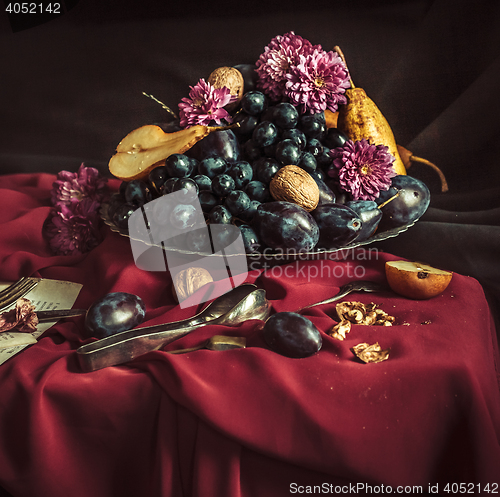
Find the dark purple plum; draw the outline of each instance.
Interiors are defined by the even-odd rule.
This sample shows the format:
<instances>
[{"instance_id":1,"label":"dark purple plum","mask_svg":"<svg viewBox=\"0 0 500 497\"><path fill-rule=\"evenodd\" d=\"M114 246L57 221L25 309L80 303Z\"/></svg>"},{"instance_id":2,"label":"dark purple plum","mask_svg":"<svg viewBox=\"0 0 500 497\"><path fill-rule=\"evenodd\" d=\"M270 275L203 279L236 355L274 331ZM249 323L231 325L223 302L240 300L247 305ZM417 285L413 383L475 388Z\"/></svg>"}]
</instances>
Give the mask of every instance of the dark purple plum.
<instances>
[{"instance_id":1,"label":"dark purple plum","mask_svg":"<svg viewBox=\"0 0 500 497\"><path fill-rule=\"evenodd\" d=\"M92 304L87 311L85 318L85 332L88 337L102 338L131 329L143 322L146 314L146 308L141 298L133 294L122 292L114 292L106 295Z\"/></svg>"},{"instance_id":2,"label":"dark purple plum","mask_svg":"<svg viewBox=\"0 0 500 497\"><path fill-rule=\"evenodd\" d=\"M307 171L312 177L315 181L318 187L319 191L319 201L318 205L332 204L336 202L336 195L329 187L322 178L320 172L315 170L316 171Z\"/></svg>"},{"instance_id":3,"label":"dark purple plum","mask_svg":"<svg viewBox=\"0 0 500 497\"><path fill-rule=\"evenodd\" d=\"M322 346L322 338L320 332L310 320L299 314L291 312L279 312L268 318L262 330L264 340L273 351L290 358L303 358L311 356L319 352Z\"/></svg>"},{"instance_id":4,"label":"dark purple plum","mask_svg":"<svg viewBox=\"0 0 500 497\"><path fill-rule=\"evenodd\" d=\"M357 213L345 205L337 204L326 204L318 207L311 213L317 223L319 230L319 236L318 247L324 249L329 249L340 248L355 240L362 226L362 222Z\"/></svg>"},{"instance_id":5,"label":"dark purple plum","mask_svg":"<svg viewBox=\"0 0 500 497\"><path fill-rule=\"evenodd\" d=\"M234 132L230 129L212 131L210 134L195 144L186 154L200 161L201 161L209 157L219 157L229 162L232 162L240 160L240 144ZM202 175L207 173L200 172Z\"/></svg>"},{"instance_id":6,"label":"dark purple plum","mask_svg":"<svg viewBox=\"0 0 500 497\"><path fill-rule=\"evenodd\" d=\"M319 239L319 228L312 215L304 209L296 204L282 201L275 201L266 203L259 206L252 222L252 224L260 240L269 247L277 249L290 250L298 252L310 251L315 247Z\"/></svg>"},{"instance_id":7,"label":"dark purple plum","mask_svg":"<svg viewBox=\"0 0 500 497\"><path fill-rule=\"evenodd\" d=\"M244 93L246 93L255 90L257 79L258 81L258 76L255 70L255 64L239 64L233 67L239 70L243 77L244 81Z\"/></svg>"},{"instance_id":8,"label":"dark purple plum","mask_svg":"<svg viewBox=\"0 0 500 497\"><path fill-rule=\"evenodd\" d=\"M362 226L355 241L363 241L370 237L375 232L382 217L382 212L375 201L365 200L355 200L351 201L348 201L345 205L355 211L358 215L362 222Z\"/></svg>"},{"instance_id":9,"label":"dark purple plum","mask_svg":"<svg viewBox=\"0 0 500 497\"><path fill-rule=\"evenodd\" d=\"M376 201L381 208L383 216L379 224L379 229L383 231L412 223L421 217L427 209L430 203L430 192L427 186L419 179L406 175L399 175L392 178L392 185L388 190L381 192L379 197ZM399 195L382 206L381 205L397 194Z\"/></svg>"}]
</instances>

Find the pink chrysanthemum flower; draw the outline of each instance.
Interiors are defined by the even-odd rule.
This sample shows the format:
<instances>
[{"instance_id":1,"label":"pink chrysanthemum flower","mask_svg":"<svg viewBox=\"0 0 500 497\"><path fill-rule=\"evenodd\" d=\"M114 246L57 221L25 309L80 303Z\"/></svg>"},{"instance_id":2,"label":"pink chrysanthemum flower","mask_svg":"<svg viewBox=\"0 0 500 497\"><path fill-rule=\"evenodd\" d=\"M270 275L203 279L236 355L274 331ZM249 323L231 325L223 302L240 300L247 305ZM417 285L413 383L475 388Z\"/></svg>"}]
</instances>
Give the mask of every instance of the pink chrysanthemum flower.
<instances>
[{"instance_id":1,"label":"pink chrysanthemum flower","mask_svg":"<svg viewBox=\"0 0 500 497\"><path fill-rule=\"evenodd\" d=\"M203 79L201 79L195 86L190 88L189 98L183 98L179 104L179 109L180 125L184 128L196 125L210 125L214 120L216 124L221 124L222 119L228 122L232 121L230 114L223 108L237 99L237 96L231 95L230 91L226 86L218 89Z\"/></svg>"},{"instance_id":2,"label":"pink chrysanthemum flower","mask_svg":"<svg viewBox=\"0 0 500 497\"><path fill-rule=\"evenodd\" d=\"M101 202L104 198L106 194L106 187L107 179L101 176L96 168L87 167L82 163L79 168L78 172L63 171L59 172L51 190L51 200L53 205L63 204L68 206L72 203L81 201L84 197Z\"/></svg>"},{"instance_id":3,"label":"pink chrysanthemum flower","mask_svg":"<svg viewBox=\"0 0 500 497\"><path fill-rule=\"evenodd\" d=\"M348 140L343 146L333 149L329 152L333 162L328 174L337 180L341 188L352 195L354 200L373 200L379 197L379 191L388 190L391 185L391 180L396 174L392 165L395 159L393 155L389 153L387 145L372 145L365 139L355 142Z\"/></svg>"},{"instance_id":4,"label":"pink chrysanthemum flower","mask_svg":"<svg viewBox=\"0 0 500 497\"><path fill-rule=\"evenodd\" d=\"M272 39L266 47L256 63L256 71L258 75L257 88L265 93L273 100L280 100L284 95L286 80L286 76L292 67L298 63L300 55L308 55L314 52L314 50L322 50L320 45L313 46L309 41L291 31L283 35L279 35Z\"/></svg>"},{"instance_id":5,"label":"pink chrysanthemum flower","mask_svg":"<svg viewBox=\"0 0 500 497\"><path fill-rule=\"evenodd\" d=\"M285 86L284 94L288 97L293 104L300 107L302 112L318 113L328 109L336 113L339 104L344 104L348 101L345 96L345 90L351 86L347 68L337 53L332 51L315 50L312 54L305 56L300 54L298 63L290 68Z\"/></svg>"},{"instance_id":6,"label":"pink chrysanthemum flower","mask_svg":"<svg viewBox=\"0 0 500 497\"><path fill-rule=\"evenodd\" d=\"M44 233L54 254L59 255L79 255L88 252L97 246L101 240L101 236L99 228L99 202L90 198L84 198L80 202L72 204L71 207L64 204L59 204L57 208L53 209L44 227Z\"/></svg>"}]
</instances>

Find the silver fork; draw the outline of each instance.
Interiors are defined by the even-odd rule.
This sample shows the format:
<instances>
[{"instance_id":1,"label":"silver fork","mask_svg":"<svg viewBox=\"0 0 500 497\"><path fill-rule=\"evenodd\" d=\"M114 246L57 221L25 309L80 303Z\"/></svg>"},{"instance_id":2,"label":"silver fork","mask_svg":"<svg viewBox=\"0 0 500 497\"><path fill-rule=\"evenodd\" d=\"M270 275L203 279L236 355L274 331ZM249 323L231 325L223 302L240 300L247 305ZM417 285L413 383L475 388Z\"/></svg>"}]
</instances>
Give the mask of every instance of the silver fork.
<instances>
[{"instance_id":1,"label":"silver fork","mask_svg":"<svg viewBox=\"0 0 500 497\"><path fill-rule=\"evenodd\" d=\"M352 292L358 292L362 291L367 292L380 292L388 289L381 284L371 281L359 280L357 281L349 282L341 287L336 295L330 298L324 300L320 302L313 303L301 308L294 312L298 313L309 308L316 306L333 302L339 300L347 295Z\"/></svg>"},{"instance_id":2,"label":"silver fork","mask_svg":"<svg viewBox=\"0 0 500 497\"><path fill-rule=\"evenodd\" d=\"M41 279L42 278L26 277L22 277L16 282L11 285L0 292L0 311L2 311L10 306L17 301L17 300L25 295L35 287L37 286Z\"/></svg>"}]
</instances>

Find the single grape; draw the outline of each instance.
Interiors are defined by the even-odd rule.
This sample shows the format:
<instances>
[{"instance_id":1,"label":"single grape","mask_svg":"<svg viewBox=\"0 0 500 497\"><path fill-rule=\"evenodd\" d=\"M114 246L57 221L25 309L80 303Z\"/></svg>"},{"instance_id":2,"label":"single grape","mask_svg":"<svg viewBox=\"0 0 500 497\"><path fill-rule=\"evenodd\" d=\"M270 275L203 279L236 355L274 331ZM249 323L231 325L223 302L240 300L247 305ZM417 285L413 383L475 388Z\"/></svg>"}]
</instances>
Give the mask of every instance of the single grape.
<instances>
[{"instance_id":1,"label":"single grape","mask_svg":"<svg viewBox=\"0 0 500 497\"><path fill-rule=\"evenodd\" d=\"M179 199L182 203L187 204L192 203L198 198L199 190L198 184L191 178L178 178L174 185L172 192L182 191L183 196Z\"/></svg>"},{"instance_id":2,"label":"single grape","mask_svg":"<svg viewBox=\"0 0 500 497\"><path fill-rule=\"evenodd\" d=\"M323 142L327 147L332 148L342 147L348 139L346 135L337 128L329 128L327 132L325 137L323 138Z\"/></svg>"},{"instance_id":3,"label":"single grape","mask_svg":"<svg viewBox=\"0 0 500 497\"><path fill-rule=\"evenodd\" d=\"M291 129L296 127L299 119L299 114L295 106L287 102L283 102L274 106L273 115L273 122L279 127L283 129Z\"/></svg>"},{"instance_id":4,"label":"single grape","mask_svg":"<svg viewBox=\"0 0 500 497\"><path fill-rule=\"evenodd\" d=\"M131 204L127 203L123 203L115 209L115 211L112 217L113 222L118 228L128 230L128 222L130 217L137 208Z\"/></svg>"},{"instance_id":5,"label":"single grape","mask_svg":"<svg viewBox=\"0 0 500 497\"><path fill-rule=\"evenodd\" d=\"M168 178L162 186L160 190L161 195L165 195L173 192L173 187L174 189L175 184L179 178L175 177L171 178Z\"/></svg>"},{"instance_id":6,"label":"single grape","mask_svg":"<svg viewBox=\"0 0 500 497\"><path fill-rule=\"evenodd\" d=\"M296 142L301 150L305 149L307 143L307 139L305 135L301 130L297 128L291 129L285 129L281 135L281 139L291 139Z\"/></svg>"},{"instance_id":7,"label":"single grape","mask_svg":"<svg viewBox=\"0 0 500 497\"><path fill-rule=\"evenodd\" d=\"M185 230L194 226L200 222L196 208L191 204L177 204L173 209L170 215L170 221L173 227L178 229Z\"/></svg>"},{"instance_id":8,"label":"single grape","mask_svg":"<svg viewBox=\"0 0 500 497\"><path fill-rule=\"evenodd\" d=\"M258 91L251 91L244 94L242 98L240 103L241 107L247 114L252 115L257 115L263 112L267 104L267 100L265 96L262 92Z\"/></svg>"},{"instance_id":9,"label":"single grape","mask_svg":"<svg viewBox=\"0 0 500 497\"><path fill-rule=\"evenodd\" d=\"M198 186L200 192L203 191L211 191L211 186L212 182L211 178L206 175L199 174L195 176L194 175L193 179L196 183Z\"/></svg>"},{"instance_id":10,"label":"single grape","mask_svg":"<svg viewBox=\"0 0 500 497\"><path fill-rule=\"evenodd\" d=\"M316 171L317 167L317 163L316 159L312 153L307 151L301 154L299 161L297 165L309 173L313 171Z\"/></svg>"},{"instance_id":11,"label":"single grape","mask_svg":"<svg viewBox=\"0 0 500 497\"><path fill-rule=\"evenodd\" d=\"M257 212L257 210L261 204L262 203L256 200L251 200L250 203L249 207L238 215L239 219L247 223L251 223L253 220Z\"/></svg>"},{"instance_id":12,"label":"single grape","mask_svg":"<svg viewBox=\"0 0 500 497\"><path fill-rule=\"evenodd\" d=\"M202 211L206 213L210 212L213 208L220 203L220 200L211 192L204 190L199 193L199 200Z\"/></svg>"},{"instance_id":13,"label":"single grape","mask_svg":"<svg viewBox=\"0 0 500 497\"><path fill-rule=\"evenodd\" d=\"M146 203L152 200L152 194L148 186L144 181L140 180L131 180L128 184L125 189L124 195L125 201L135 206L136 207L140 207Z\"/></svg>"},{"instance_id":14,"label":"single grape","mask_svg":"<svg viewBox=\"0 0 500 497\"><path fill-rule=\"evenodd\" d=\"M252 179L253 175L253 169L251 165L246 161L238 161L230 165L229 174L234 179L235 183L235 188L240 190L244 188Z\"/></svg>"},{"instance_id":15,"label":"single grape","mask_svg":"<svg viewBox=\"0 0 500 497\"><path fill-rule=\"evenodd\" d=\"M237 136L242 137L249 137L253 132L259 121L258 117L246 114L245 112L241 111L236 114L233 119L233 123L237 123L240 125L234 128L234 132Z\"/></svg>"},{"instance_id":16,"label":"single grape","mask_svg":"<svg viewBox=\"0 0 500 497\"><path fill-rule=\"evenodd\" d=\"M244 142L242 147L243 151L243 155L247 160L252 161L256 160L257 159L262 155L260 147L256 145L256 144L251 138Z\"/></svg>"},{"instance_id":17,"label":"single grape","mask_svg":"<svg viewBox=\"0 0 500 497\"><path fill-rule=\"evenodd\" d=\"M239 228L241 232L243 242L246 253L253 253L257 252L260 245L257 234L255 232L252 227L246 224L241 224Z\"/></svg>"},{"instance_id":18,"label":"single grape","mask_svg":"<svg viewBox=\"0 0 500 497\"><path fill-rule=\"evenodd\" d=\"M85 329L86 337L104 338L111 335L132 329L138 325L144 320L146 313L146 308L144 303L141 298L136 295L124 292L114 292L108 294L94 302L89 308L85 317Z\"/></svg>"},{"instance_id":19,"label":"single grape","mask_svg":"<svg viewBox=\"0 0 500 497\"><path fill-rule=\"evenodd\" d=\"M209 213L208 218L211 223L218 224L231 224L232 219L232 215L230 211L226 207L222 205L216 205Z\"/></svg>"},{"instance_id":20,"label":"single grape","mask_svg":"<svg viewBox=\"0 0 500 497\"><path fill-rule=\"evenodd\" d=\"M194 164L191 159L191 158L183 154L179 154L175 153L177 154L172 154L166 159L165 163L165 167L167 172L170 177L178 177L176 178L188 177L193 173Z\"/></svg>"},{"instance_id":21,"label":"single grape","mask_svg":"<svg viewBox=\"0 0 500 497\"><path fill-rule=\"evenodd\" d=\"M327 130L324 114L323 112L315 114L304 114L300 117L298 126L304 133L308 138L314 138L321 139L326 134Z\"/></svg>"},{"instance_id":22,"label":"single grape","mask_svg":"<svg viewBox=\"0 0 500 497\"><path fill-rule=\"evenodd\" d=\"M211 243L209 234L207 229L204 227L199 229L191 230L187 233L185 239L185 247L189 250L194 252L211 254Z\"/></svg>"},{"instance_id":23,"label":"single grape","mask_svg":"<svg viewBox=\"0 0 500 497\"><path fill-rule=\"evenodd\" d=\"M235 189L235 182L233 178L228 174L219 174L212 179L212 189L213 193L214 193L220 197L224 197L228 195L232 191Z\"/></svg>"},{"instance_id":24,"label":"single grape","mask_svg":"<svg viewBox=\"0 0 500 497\"><path fill-rule=\"evenodd\" d=\"M315 138L310 138L312 139L309 139L306 146L306 150L313 154L316 158L321 154L322 154L324 149L323 145L320 140L319 140Z\"/></svg>"},{"instance_id":25,"label":"single grape","mask_svg":"<svg viewBox=\"0 0 500 497\"><path fill-rule=\"evenodd\" d=\"M263 182L257 180L253 180L246 185L245 191L251 200L256 200L262 203L267 201L270 199L270 195L268 186Z\"/></svg>"},{"instance_id":26,"label":"single grape","mask_svg":"<svg viewBox=\"0 0 500 497\"><path fill-rule=\"evenodd\" d=\"M198 167L198 173L201 175L207 176L212 179L217 175L226 173L229 167L228 163L224 159L220 157L209 157L199 162Z\"/></svg>"},{"instance_id":27,"label":"single grape","mask_svg":"<svg viewBox=\"0 0 500 497\"><path fill-rule=\"evenodd\" d=\"M225 206L233 216L237 216L244 211L250 207L251 200L245 192L241 190L234 190L229 193L225 200Z\"/></svg>"},{"instance_id":28,"label":"single grape","mask_svg":"<svg viewBox=\"0 0 500 497\"><path fill-rule=\"evenodd\" d=\"M257 160L253 165L254 170L255 174L255 178L259 181L267 185L269 184L272 178L281 167L279 163L275 159L263 157Z\"/></svg>"},{"instance_id":29,"label":"single grape","mask_svg":"<svg viewBox=\"0 0 500 497\"><path fill-rule=\"evenodd\" d=\"M161 194L161 189L163 185L168 178L168 173L165 166L157 166L149 173L148 178L149 182L155 191L159 194Z\"/></svg>"},{"instance_id":30,"label":"single grape","mask_svg":"<svg viewBox=\"0 0 500 497\"><path fill-rule=\"evenodd\" d=\"M255 128L252 134L252 139L254 143L257 147L265 147L273 144L278 138L278 131L276 127L272 122L268 121L261 121Z\"/></svg>"},{"instance_id":31,"label":"single grape","mask_svg":"<svg viewBox=\"0 0 500 497\"><path fill-rule=\"evenodd\" d=\"M278 312L267 319L262 330L264 340L273 351L290 358L303 358L311 356L319 352L322 346L322 338L320 332L312 322L307 318L297 313L289 312Z\"/></svg>"},{"instance_id":32,"label":"single grape","mask_svg":"<svg viewBox=\"0 0 500 497\"><path fill-rule=\"evenodd\" d=\"M301 151L299 146L294 140L290 139L284 139L277 144L275 156L277 161L282 165L297 165L300 159L301 155Z\"/></svg>"}]
</instances>

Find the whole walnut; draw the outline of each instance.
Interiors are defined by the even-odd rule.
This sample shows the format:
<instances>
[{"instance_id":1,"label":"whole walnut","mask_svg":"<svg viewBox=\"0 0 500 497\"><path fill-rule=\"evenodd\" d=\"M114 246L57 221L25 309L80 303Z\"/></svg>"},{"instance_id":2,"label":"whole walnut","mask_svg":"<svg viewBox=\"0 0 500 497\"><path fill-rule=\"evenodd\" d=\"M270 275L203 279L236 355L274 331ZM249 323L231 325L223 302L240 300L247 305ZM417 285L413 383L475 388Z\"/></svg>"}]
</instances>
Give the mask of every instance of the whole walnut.
<instances>
[{"instance_id":1,"label":"whole walnut","mask_svg":"<svg viewBox=\"0 0 500 497\"><path fill-rule=\"evenodd\" d=\"M276 201L285 201L294 203L302 207L307 211L311 211L315 209L319 202L319 188L314 178L303 169L294 165L287 165L278 170L272 179L269 188L271 195Z\"/></svg>"},{"instance_id":2,"label":"whole walnut","mask_svg":"<svg viewBox=\"0 0 500 497\"><path fill-rule=\"evenodd\" d=\"M231 95L237 96L237 99L226 106L225 109L232 112L239 104L243 96L244 88L244 79L240 71L233 67L223 66L216 69L212 72L208 78L208 82L218 89L225 87L229 88Z\"/></svg>"}]
</instances>

